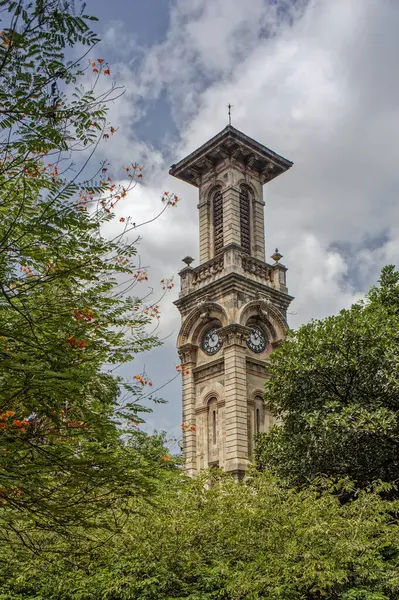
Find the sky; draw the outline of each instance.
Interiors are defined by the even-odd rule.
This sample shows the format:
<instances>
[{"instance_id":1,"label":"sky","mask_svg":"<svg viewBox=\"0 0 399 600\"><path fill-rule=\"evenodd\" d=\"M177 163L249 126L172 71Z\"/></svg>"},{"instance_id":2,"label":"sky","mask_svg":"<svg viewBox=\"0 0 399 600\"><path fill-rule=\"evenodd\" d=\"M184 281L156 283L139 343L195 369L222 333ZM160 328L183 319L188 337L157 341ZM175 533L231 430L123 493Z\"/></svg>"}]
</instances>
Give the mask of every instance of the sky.
<instances>
[{"instance_id":1,"label":"sky","mask_svg":"<svg viewBox=\"0 0 399 600\"><path fill-rule=\"evenodd\" d=\"M147 418L147 429L165 430L171 435L179 435L181 419L181 380L175 376L177 363L176 340L180 322L178 310L172 305L178 294L178 272L183 266L181 259L188 254L198 259L197 189L168 176L168 168L224 128L227 123L227 103L233 104L233 126L295 163L290 171L264 187L267 257L278 247L288 268L287 280L290 293L295 297L288 316L292 329L313 319L333 314L361 298L378 278L382 266L399 262L399 81L397 63L399 52L399 2L395 0L144 0L88 0L86 11L100 18L95 27L103 39L91 57L102 56L109 62L114 81L125 88L125 93L110 106L110 121L119 131L100 150L116 169L132 162L144 164L144 183L133 190L125 204L119 206L109 234L119 230L119 217L130 215L136 223L153 217L161 207L160 198L164 190L175 192L181 199L178 207L169 209L157 220L142 228L139 246L141 264L148 267L150 282L141 284L143 296L153 287L154 298L160 294L159 279L174 276L176 286L161 302L162 313L158 332L165 345L141 356L119 370L128 379L144 369L168 404L154 407L154 413Z\"/></svg>"}]
</instances>

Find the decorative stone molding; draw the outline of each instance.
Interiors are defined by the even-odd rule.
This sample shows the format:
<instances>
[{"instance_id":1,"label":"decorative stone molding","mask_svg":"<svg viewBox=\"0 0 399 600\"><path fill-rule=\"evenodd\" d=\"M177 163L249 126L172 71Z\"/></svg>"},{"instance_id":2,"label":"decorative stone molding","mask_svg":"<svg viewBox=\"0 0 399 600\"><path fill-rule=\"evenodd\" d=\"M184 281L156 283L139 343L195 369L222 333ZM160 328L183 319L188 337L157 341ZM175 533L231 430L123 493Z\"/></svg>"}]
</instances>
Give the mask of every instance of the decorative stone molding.
<instances>
[{"instance_id":1,"label":"decorative stone molding","mask_svg":"<svg viewBox=\"0 0 399 600\"><path fill-rule=\"evenodd\" d=\"M229 346L234 345L245 346L249 335L251 331L251 328L235 323L222 327L218 332L222 337L224 345Z\"/></svg>"},{"instance_id":2,"label":"decorative stone molding","mask_svg":"<svg viewBox=\"0 0 399 600\"><path fill-rule=\"evenodd\" d=\"M195 363L197 359L198 348L195 344L188 343L179 347L178 352L182 364L186 365L189 363Z\"/></svg>"},{"instance_id":3,"label":"decorative stone molding","mask_svg":"<svg viewBox=\"0 0 399 600\"><path fill-rule=\"evenodd\" d=\"M285 319L281 313L268 299L263 297L250 302L241 309L239 320L243 326L251 316L257 315L264 321L271 324L276 331L276 338L279 339L284 336L288 329L288 325ZM277 340L273 340L272 344L276 341Z\"/></svg>"},{"instance_id":4,"label":"decorative stone molding","mask_svg":"<svg viewBox=\"0 0 399 600\"><path fill-rule=\"evenodd\" d=\"M214 319L219 319L223 324L227 324L227 315L225 309L215 302L210 302L207 300L208 296L204 296L197 304L196 308L193 309L184 321L179 333L178 340L178 344L185 344L191 337L195 342L195 333L199 328L202 329L205 322Z\"/></svg>"},{"instance_id":5,"label":"decorative stone molding","mask_svg":"<svg viewBox=\"0 0 399 600\"><path fill-rule=\"evenodd\" d=\"M212 400L216 400L217 404L220 400L220 393L218 393L215 389L211 389L213 390L209 391L203 396L202 401L202 405L204 405L208 406L209 402Z\"/></svg>"},{"instance_id":6,"label":"decorative stone molding","mask_svg":"<svg viewBox=\"0 0 399 600\"><path fill-rule=\"evenodd\" d=\"M197 306L199 311L200 311L200 315L199 315L201 320L205 321L209 319L209 315L212 308L212 304L210 301L210 296L206 296L199 301Z\"/></svg>"},{"instance_id":7,"label":"decorative stone molding","mask_svg":"<svg viewBox=\"0 0 399 600\"><path fill-rule=\"evenodd\" d=\"M271 281L271 271L269 266L264 262L254 258L247 255L242 255L241 260L241 264L244 271L251 274L261 278L266 281Z\"/></svg>"},{"instance_id":8,"label":"decorative stone molding","mask_svg":"<svg viewBox=\"0 0 399 600\"><path fill-rule=\"evenodd\" d=\"M215 278L215 276L223 270L224 266L224 259L223 255L214 258L203 265L192 270L192 284L194 287L210 279Z\"/></svg>"}]
</instances>

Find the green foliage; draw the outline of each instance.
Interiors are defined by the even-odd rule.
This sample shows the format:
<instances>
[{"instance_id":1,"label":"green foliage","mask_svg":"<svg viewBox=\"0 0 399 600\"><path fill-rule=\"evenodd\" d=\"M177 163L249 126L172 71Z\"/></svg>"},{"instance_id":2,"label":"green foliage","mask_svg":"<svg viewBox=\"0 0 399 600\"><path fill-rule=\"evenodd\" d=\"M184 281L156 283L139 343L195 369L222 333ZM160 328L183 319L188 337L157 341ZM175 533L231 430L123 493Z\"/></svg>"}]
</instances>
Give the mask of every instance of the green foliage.
<instances>
[{"instance_id":1,"label":"green foliage","mask_svg":"<svg viewBox=\"0 0 399 600\"><path fill-rule=\"evenodd\" d=\"M40 600L97 600L224 599L247 600L266 598L270 600L341 598L348 600L385 600L399 598L398 555L398 525L390 522L398 507L396 502L382 501L378 493L359 491L352 501L342 505L338 497L352 487L344 481L334 486L327 481L319 480L317 488L286 489L269 474L257 474L240 484L227 477L205 474L193 481L181 481L177 478L150 504L138 499L134 500L135 514L130 516L121 533L110 545L103 545L89 556L85 554L79 561L70 561L64 547L55 561L43 554L36 560L22 564L16 560L4 567L1 577L4 586L2 600L21 598ZM213 477L213 485L207 489L205 485Z\"/></svg>"},{"instance_id":2,"label":"green foliage","mask_svg":"<svg viewBox=\"0 0 399 600\"><path fill-rule=\"evenodd\" d=\"M399 480L399 323L397 315L399 304L399 274L390 266L383 270L380 288L372 288L367 302L355 305L336 316L312 322L291 334L280 350L273 353L270 362L271 379L266 383L265 398L272 410L283 419L283 424L268 435L260 435L257 442L256 458L259 469L271 469L290 481L303 482L323 474L334 476L348 475L363 487L376 480L392 482Z\"/></svg>"},{"instance_id":3,"label":"green foliage","mask_svg":"<svg viewBox=\"0 0 399 600\"><path fill-rule=\"evenodd\" d=\"M125 520L132 495L150 496L165 471L174 468L161 460L166 451L137 430L143 409L139 404L146 378L127 384L104 370L107 365L117 366L159 343L146 329L150 315L133 288L144 276L136 264L136 251L125 235L135 227L128 222L111 242L102 235L103 227L113 216L113 209L142 178L139 166L125 167L122 178L130 180L128 189L112 181L107 164L96 165L94 176L88 181L82 178L100 141L115 131L106 121L106 100L116 97L113 86L98 99L94 90L99 78L111 72L102 58L84 66L66 59L65 48L78 45L93 47L98 39L89 26L90 17L76 13L73 1L57 0L20 1L4 0L0 4L7 26L0 34L0 496L0 546L11 545L16 552L21 545L39 552L44 539L33 534L37 529L80 540L84 530L93 541L95 528L118 529L120 520ZM87 70L94 78L87 90L76 84ZM75 154L81 157L77 166L72 160Z\"/></svg>"}]
</instances>

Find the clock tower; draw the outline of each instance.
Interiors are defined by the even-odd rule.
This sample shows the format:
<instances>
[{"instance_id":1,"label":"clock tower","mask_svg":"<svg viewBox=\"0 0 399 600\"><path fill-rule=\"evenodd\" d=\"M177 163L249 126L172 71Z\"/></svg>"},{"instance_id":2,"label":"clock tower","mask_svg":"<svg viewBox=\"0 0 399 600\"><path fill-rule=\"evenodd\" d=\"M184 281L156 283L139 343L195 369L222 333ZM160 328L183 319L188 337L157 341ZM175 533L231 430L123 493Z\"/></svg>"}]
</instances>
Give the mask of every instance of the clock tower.
<instances>
[{"instance_id":1,"label":"clock tower","mask_svg":"<svg viewBox=\"0 0 399 600\"><path fill-rule=\"evenodd\" d=\"M180 272L181 290L176 304L181 314L182 323L178 338L178 352L186 372L183 376L183 448L187 472L193 476L202 468L218 466L240 478L244 475L253 452L253 436L270 428L274 421L263 395L268 356L281 342L287 329L286 314L292 298L288 293L286 281L286 268L280 261L282 257L277 250L272 256L273 264L265 262L265 243L263 185L289 169L292 163L228 124L225 129L171 168L170 174L199 188L199 265L193 268L191 256L184 259L186 265Z\"/></svg>"}]
</instances>

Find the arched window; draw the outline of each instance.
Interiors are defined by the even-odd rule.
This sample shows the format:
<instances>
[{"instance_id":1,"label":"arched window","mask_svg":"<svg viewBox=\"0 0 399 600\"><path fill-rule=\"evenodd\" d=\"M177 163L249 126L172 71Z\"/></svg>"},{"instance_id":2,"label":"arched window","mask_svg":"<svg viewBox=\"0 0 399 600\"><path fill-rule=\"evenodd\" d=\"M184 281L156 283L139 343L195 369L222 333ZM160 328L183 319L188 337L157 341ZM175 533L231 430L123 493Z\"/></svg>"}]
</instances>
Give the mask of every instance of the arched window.
<instances>
[{"instance_id":1,"label":"arched window","mask_svg":"<svg viewBox=\"0 0 399 600\"><path fill-rule=\"evenodd\" d=\"M265 414L264 406L264 402L262 396L255 396L254 417L254 433L257 434L264 432L264 412Z\"/></svg>"},{"instance_id":2,"label":"arched window","mask_svg":"<svg viewBox=\"0 0 399 600\"><path fill-rule=\"evenodd\" d=\"M214 256L220 253L223 249L223 200L221 190L217 189L214 193L213 198L213 225L214 247Z\"/></svg>"},{"instance_id":3,"label":"arched window","mask_svg":"<svg viewBox=\"0 0 399 600\"><path fill-rule=\"evenodd\" d=\"M251 253L251 237L250 235L251 227L250 218L251 220L250 199L250 192L246 186L241 186L240 191L240 232L241 246L243 250L249 254Z\"/></svg>"},{"instance_id":4,"label":"arched window","mask_svg":"<svg viewBox=\"0 0 399 600\"><path fill-rule=\"evenodd\" d=\"M208 402L208 464L216 464L219 460L218 437L218 417L217 400L213 396Z\"/></svg>"}]
</instances>

